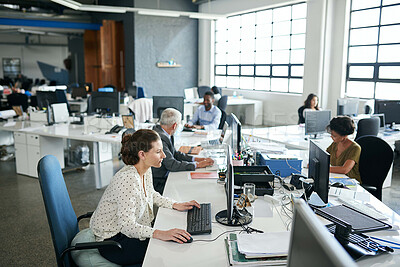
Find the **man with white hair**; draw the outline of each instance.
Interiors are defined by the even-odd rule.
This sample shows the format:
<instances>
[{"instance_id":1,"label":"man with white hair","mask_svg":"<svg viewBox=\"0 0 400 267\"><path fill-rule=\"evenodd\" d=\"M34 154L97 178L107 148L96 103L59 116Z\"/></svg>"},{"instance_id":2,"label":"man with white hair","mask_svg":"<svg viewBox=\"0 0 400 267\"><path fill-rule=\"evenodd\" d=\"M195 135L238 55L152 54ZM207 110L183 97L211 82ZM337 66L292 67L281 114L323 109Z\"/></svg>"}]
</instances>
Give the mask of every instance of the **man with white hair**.
<instances>
[{"instance_id":1,"label":"man with white hair","mask_svg":"<svg viewBox=\"0 0 400 267\"><path fill-rule=\"evenodd\" d=\"M153 183L155 190L162 194L165 186L166 180L170 171L174 172L179 171L192 171L196 168L202 168L213 165L213 160L209 158L194 157L176 150L174 146L174 135L181 123L181 113L177 110L173 108L166 108L161 115L159 125L156 125L153 129L160 135L163 145L163 150L166 156L164 159L160 168L152 168L153 178Z\"/></svg>"}]
</instances>

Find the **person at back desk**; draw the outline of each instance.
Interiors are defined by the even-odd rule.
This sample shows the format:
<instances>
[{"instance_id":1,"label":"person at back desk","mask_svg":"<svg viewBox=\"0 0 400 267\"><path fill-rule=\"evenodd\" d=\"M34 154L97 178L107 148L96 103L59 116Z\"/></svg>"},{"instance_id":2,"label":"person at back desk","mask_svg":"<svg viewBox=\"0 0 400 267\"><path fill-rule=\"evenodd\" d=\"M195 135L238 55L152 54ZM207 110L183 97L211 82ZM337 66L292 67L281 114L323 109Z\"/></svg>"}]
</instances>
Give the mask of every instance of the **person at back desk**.
<instances>
[{"instance_id":1,"label":"person at back desk","mask_svg":"<svg viewBox=\"0 0 400 267\"><path fill-rule=\"evenodd\" d=\"M299 120L298 121L299 124L304 123L305 123L305 111L310 110L320 110L318 106L318 99L317 95L313 94L309 94L307 98L304 102L304 105L299 108L298 111Z\"/></svg>"},{"instance_id":2,"label":"person at back desk","mask_svg":"<svg viewBox=\"0 0 400 267\"><path fill-rule=\"evenodd\" d=\"M201 105L195 112L192 119L184 127L191 128L209 130L213 130L218 129L220 122L222 113L220 109L212 104L215 102L214 95L211 91L207 91L204 96L204 105Z\"/></svg>"},{"instance_id":3,"label":"person at back desk","mask_svg":"<svg viewBox=\"0 0 400 267\"><path fill-rule=\"evenodd\" d=\"M181 114L178 110L171 108L167 108L162 113L160 117L160 125L156 125L153 129L160 135L163 145L163 150L166 156L160 168L152 168L154 189L161 194L163 193L167 177L170 171L174 172L179 171L192 171L196 168L202 168L213 165L213 160L210 158L193 157L176 150L174 146L174 134L177 132L181 122Z\"/></svg>"},{"instance_id":4,"label":"person at back desk","mask_svg":"<svg viewBox=\"0 0 400 267\"><path fill-rule=\"evenodd\" d=\"M359 169L359 162L361 151L361 147L355 142L349 139L348 140L348 135L353 134L355 128L353 120L349 117L345 116L339 116L332 119L327 127L328 132L330 132L333 143L328 147L326 151L330 154L330 172L335 173L339 173L346 174L348 177L356 179L361 183L361 179Z\"/></svg>"}]
</instances>

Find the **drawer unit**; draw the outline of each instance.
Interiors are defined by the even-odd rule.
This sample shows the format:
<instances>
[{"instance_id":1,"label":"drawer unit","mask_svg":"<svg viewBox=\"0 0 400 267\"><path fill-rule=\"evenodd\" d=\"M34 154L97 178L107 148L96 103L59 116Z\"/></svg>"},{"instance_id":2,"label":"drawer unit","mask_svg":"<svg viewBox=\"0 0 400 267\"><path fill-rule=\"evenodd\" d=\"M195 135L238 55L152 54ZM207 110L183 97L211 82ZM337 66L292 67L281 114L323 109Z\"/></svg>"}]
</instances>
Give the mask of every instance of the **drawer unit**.
<instances>
[{"instance_id":1,"label":"drawer unit","mask_svg":"<svg viewBox=\"0 0 400 267\"><path fill-rule=\"evenodd\" d=\"M14 142L17 143L22 144L26 144L26 134L21 132L14 132Z\"/></svg>"},{"instance_id":2,"label":"drawer unit","mask_svg":"<svg viewBox=\"0 0 400 267\"><path fill-rule=\"evenodd\" d=\"M40 136L35 134L27 134L26 137L28 146L29 145L39 146L40 144Z\"/></svg>"}]
</instances>

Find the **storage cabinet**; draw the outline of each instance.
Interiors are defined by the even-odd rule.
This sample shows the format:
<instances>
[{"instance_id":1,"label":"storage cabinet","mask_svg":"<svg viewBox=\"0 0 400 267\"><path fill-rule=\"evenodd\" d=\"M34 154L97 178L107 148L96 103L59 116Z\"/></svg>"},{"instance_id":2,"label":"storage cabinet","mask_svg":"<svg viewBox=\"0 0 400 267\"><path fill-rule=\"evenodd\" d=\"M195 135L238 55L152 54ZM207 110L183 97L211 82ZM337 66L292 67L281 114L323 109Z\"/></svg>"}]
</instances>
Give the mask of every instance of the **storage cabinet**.
<instances>
[{"instance_id":1,"label":"storage cabinet","mask_svg":"<svg viewBox=\"0 0 400 267\"><path fill-rule=\"evenodd\" d=\"M38 178L37 171L37 165L40 159L44 156L50 154L56 156L59 161L62 169L64 166L63 139L51 137L41 136L34 134L19 132L14 132L15 148L16 152L16 167L17 173L34 177Z\"/></svg>"}]
</instances>

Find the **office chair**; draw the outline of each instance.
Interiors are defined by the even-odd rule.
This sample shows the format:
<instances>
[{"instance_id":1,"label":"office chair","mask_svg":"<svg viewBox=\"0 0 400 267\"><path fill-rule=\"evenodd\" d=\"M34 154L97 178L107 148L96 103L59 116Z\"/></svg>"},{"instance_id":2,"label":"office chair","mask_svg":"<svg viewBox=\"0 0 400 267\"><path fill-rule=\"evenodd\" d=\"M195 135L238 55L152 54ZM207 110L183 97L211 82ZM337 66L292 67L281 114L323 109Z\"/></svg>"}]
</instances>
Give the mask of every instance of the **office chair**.
<instances>
[{"instance_id":1,"label":"office chair","mask_svg":"<svg viewBox=\"0 0 400 267\"><path fill-rule=\"evenodd\" d=\"M203 98L205 93L208 91L211 91L211 88L208 86L199 86L198 89L198 94L199 98Z\"/></svg>"},{"instance_id":2,"label":"office chair","mask_svg":"<svg viewBox=\"0 0 400 267\"><path fill-rule=\"evenodd\" d=\"M382 186L391 167L393 161L394 155L393 151L389 144L381 138L374 136L362 136L356 141L361 147L361 152L359 164L359 169L361 177L362 184L360 185L362 186L379 200L382 200Z\"/></svg>"},{"instance_id":3,"label":"office chair","mask_svg":"<svg viewBox=\"0 0 400 267\"><path fill-rule=\"evenodd\" d=\"M114 241L92 242L78 243L71 245L72 240L84 231L85 236L81 235L81 239L86 238L88 234L93 234L90 229L86 229L79 232L78 223L80 219L90 217L92 213L88 213L77 218L72 206L62 173L60 165L56 157L52 155L45 155L39 162L37 168L39 179L41 189L51 233L58 266L76 266L69 252L80 250L86 250L87 253L97 253L97 266L100 266L100 260L102 260L102 264L110 264L106 266L118 266L101 257L97 249L101 247L106 248L121 248L120 244ZM93 258L87 261L93 260L94 255L88 255ZM85 256L81 252L80 257ZM94 241L94 236L90 239Z\"/></svg>"},{"instance_id":4,"label":"office chair","mask_svg":"<svg viewBox=\"0 0 400 267\"><path fill-rule=\"evenodd\" d=\"M298 110L298 115L299 119L298 120L298 124L305 123L305 117L303 116L303 112L305 108L305 106L301 106Z\"/></svg>"},{"instance_id":5,"label":"office chair","mask_svg":"<svg viewBox=\"0 0 400 267\"><path fill-rule=\"evenodd\" d=\"M355 138L356 142L360 137L365 136L377 136L379 132L380 126L380 119L377 117L370 117L372 118L367 118L359 120L357 126L357 133Z\"/></svg>"},{"instance_id":6,"label":"office chair","mask_svg":"<svg viewBox=\"0 0 400 267\"><path fill-rule=\"evenodd\" d=\"M14 93L7 96L8 105L11 109L13 105L14 106L22 106L23 111L27 111L26 110L28 106L28 96L25 94L18 93Z\"/></svg>"},{"instance_id":7,"label":"office chair","mask_svg":"<svg viewBox=\"0 0 400 267\"><path fill-rule=\"evenodd\" d=\"M227 117L226 112L223 110L221 110L222 115L221 113L220 125L219 123L218 129L223 129L223 127Z\"/></svg>"},{"instance_id":8,"label":"office chair","mask_svg":"<svg viewBox=\"0 0 400 267\"><path fill-rule=\"evenodd\" d=\"M226 96L222 96L218 102L218 109L219 107L221 111L225 111L227 106L228 96L224 95Z\"/></svg>"}]
</instances>

